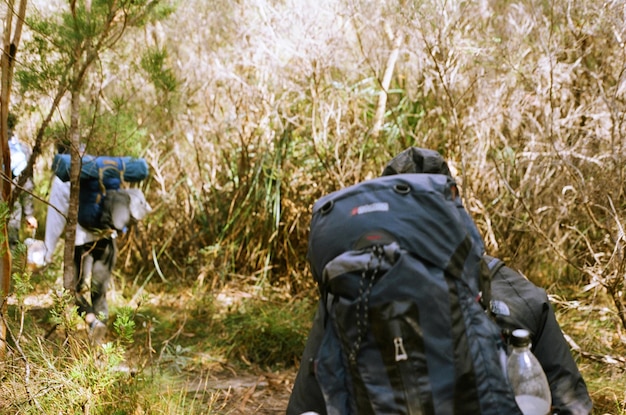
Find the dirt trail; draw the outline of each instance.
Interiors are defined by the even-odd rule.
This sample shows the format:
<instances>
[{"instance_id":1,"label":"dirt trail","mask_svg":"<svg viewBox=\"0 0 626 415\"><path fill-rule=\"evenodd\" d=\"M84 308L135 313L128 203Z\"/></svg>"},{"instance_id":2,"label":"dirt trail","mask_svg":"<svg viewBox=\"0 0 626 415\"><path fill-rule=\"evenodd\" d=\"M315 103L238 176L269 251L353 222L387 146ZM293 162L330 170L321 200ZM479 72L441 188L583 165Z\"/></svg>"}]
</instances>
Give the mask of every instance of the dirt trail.
<instances>
[{"instance_id":1,"label":"dirt trail","mask_svg":"<svg viewBox=\"0 0 626 415\"><path fill-rule=\"evenodd\" d=\"M295 371L290 370L279 373L264 373L254 374L250 373L240 374L225 372L205 378L190 379L186 385L187 390L190 396L197 395L207 398L211 397L214 402L207 402L210 406L212 414L246 415L253 414L285 414L287 404Z\"/></svg>"}]
</instances>

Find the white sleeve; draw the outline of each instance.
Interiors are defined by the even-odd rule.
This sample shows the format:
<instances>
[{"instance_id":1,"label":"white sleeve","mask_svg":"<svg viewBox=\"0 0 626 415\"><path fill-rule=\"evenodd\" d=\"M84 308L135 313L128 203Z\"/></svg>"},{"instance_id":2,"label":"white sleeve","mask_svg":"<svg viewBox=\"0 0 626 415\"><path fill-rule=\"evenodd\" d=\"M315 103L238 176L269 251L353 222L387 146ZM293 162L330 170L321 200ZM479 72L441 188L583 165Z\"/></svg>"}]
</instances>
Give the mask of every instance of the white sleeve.
<instances>
[{"instance_id":1,"label":"white sleeve","mask_svg":"<svg viewBox=\"0 0 626 415\"><path fill-rule=\"evenodd\" d=\"M50 191L49 205L47 211L47 213L44 242L46 250L45 263L50 263L60 238L65 231L66 219L69 209L70 187L70 182L64 182L55 175L54 176ZM96 240L96 235L77 224L76 228L75 243L75 247Z\"/></svg>"},{"instance_id":2,"label":"white sleeve","mask_svg":"<svg viewBox=\"0 0 626 415\"><path fill-rule=\"evenodd\" d=\"M64 182L54 175L50 191L49 205L47 209L47 215L46 220L44 241L46 249L45 262L50 263L56 247L61 235L64 231L66 223L66 217L68 212L69 206L70 182Z\"/></svg>"}]
</instances>

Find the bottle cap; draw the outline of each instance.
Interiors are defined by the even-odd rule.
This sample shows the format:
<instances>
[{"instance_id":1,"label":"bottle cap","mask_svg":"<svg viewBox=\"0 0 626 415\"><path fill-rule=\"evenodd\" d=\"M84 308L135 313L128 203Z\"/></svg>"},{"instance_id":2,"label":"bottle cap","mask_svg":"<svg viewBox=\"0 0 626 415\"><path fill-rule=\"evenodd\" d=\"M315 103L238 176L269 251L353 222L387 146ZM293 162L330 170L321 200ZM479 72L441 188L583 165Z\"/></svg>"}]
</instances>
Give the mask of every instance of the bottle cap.
<instances>
[{"instance_id":1,"label":"bottle cap","mask_svg":"<svg viewBox=\"0 0 626 415\"><path fill-rule=\"evenodd\" d=\"M530 333L528 330L524 329L517 329L512 332L512 337L511 341L513 346L516 347L523 347L529 345L531 342L530 337Z\"/></svg>"}]
</instances>

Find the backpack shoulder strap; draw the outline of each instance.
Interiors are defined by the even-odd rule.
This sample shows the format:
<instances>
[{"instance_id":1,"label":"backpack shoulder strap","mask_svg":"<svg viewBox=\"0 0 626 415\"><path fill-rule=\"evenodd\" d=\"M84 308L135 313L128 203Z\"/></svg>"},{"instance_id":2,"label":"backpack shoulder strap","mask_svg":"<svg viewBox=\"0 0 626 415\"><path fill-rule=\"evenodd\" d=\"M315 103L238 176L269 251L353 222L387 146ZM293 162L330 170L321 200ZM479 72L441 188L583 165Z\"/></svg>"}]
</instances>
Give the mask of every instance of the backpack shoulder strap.
<instances>
[{"instance_id":1,"label":"backpack shoulder strap","mask_svg":"<svg viewBox=\"0 0 626 415\"><path fill-rule=\"evenodd\" d=\"M505 264L503 261L498 258L490 256L485 254L484 258L487 264L489 271L489 279L492 280L494 276Z\"/></svg>"},{"instance_id":2,"label":"backpack shoulder strap","mask_svg":"<svg viewBox=\"0 0 626 415\"><path fill-rule=\"evenodd\" d=\"M508 314L501 311L501 307L502 301L494 300L491 295L491 283L496 275L500 269L506 265L500 258L493 257L487 254L483 255L483 259L489 271L487 275L488 281L485 281L483 284L489 287L488 295L483 303L483 306L486 307L488 313L491 317L495 319L496 314Z\"/></svg>"},{"instance_id":3,"label":"backpack shoulder strap","mask_svg":"<svg viewBox=\"0 0 626 415\"><path fill-rule=\"evenodd\" d=\"M483 307L491 314L491 305L492 301L491 286L492 281L495 275L505 264L503 261L498 258L483 254L483 262L486 266L487 269L483 268L480 278L480 282L481 294L480 301Z\"/></svg>"}]
</instances>

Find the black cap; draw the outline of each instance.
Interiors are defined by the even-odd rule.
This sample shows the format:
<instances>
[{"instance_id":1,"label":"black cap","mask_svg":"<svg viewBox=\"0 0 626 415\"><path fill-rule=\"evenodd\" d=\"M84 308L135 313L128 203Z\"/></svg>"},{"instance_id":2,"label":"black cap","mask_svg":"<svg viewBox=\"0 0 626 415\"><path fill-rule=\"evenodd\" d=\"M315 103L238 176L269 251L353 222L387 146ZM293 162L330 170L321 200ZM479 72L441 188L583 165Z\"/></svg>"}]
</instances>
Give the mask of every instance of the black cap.
<instances>
[{"instance_id":1,"label":"black cap","mask_svg":"<svg viewBox=\"0 0 626 415\"><path fill-rule=\"evenodd\" d=\"M522 347L527 346L531 344L530 333L527 329L517 329L512 332L511 342L514 347Z\"/></svg>"},{"instance_id":2,"label":"black cap","mask_svg":"<svg viewBox=\"0 0 626 415\"><path fill-rule=\"evenodd\" d=\"M443 174L451 177L451 173L449 167L440 153L434 150L416 147L409 147L400 153L387 163L382 173L382 176L387 176L406 173L418 173Z\"/></svg>"}]
</instances>

